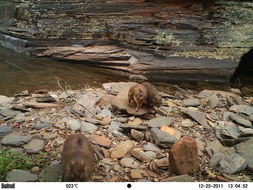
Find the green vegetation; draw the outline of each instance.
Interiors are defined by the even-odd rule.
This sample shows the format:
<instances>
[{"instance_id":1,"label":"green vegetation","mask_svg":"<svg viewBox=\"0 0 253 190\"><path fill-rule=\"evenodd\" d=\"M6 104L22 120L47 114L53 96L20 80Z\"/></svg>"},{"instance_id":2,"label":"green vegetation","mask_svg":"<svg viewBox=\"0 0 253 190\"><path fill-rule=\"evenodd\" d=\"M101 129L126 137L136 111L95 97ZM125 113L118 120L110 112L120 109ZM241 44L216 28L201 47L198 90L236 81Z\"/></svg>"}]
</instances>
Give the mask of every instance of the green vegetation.
<instances>
[{"instance_id":1,"label":"green vegetation","mask_svg":"<svg viewBox=\"0 0 253 190\"><path fill-rule=\"evenodd\" d=\"M163 33L159 33L155 36L154 37L153 39L156 44L166 46L179 46L181 42L182 41L176 40L175 36L171 33L161 32Z\"/></svg>"},{"instance_id":2,"label":"green vegetation","mask_svg":"<svg viewBox=\"0 0 253 190\"><path fill-rule=\"evenodd\" d=\"M0 181L2 181L5 179L8 172L14 169L29 169L34 166L37 165L37 166L42 164L43 158L45 153L42 153L34 155L28 156L27 154L23 153L16 153L12 151L8 150L0 150Z\"/></svg>"}]
</instances>

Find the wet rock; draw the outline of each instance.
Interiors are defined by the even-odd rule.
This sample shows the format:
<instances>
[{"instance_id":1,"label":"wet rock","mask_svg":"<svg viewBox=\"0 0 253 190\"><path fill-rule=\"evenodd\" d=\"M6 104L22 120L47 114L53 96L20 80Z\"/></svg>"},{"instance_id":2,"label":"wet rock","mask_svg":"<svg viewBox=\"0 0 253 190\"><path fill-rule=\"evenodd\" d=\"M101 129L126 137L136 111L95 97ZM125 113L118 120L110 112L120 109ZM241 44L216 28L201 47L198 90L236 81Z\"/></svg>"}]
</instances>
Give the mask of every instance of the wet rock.
<instances>
[{"instance_id":1,"label":"wet rock","mask_svg":"<svg viewBox=\"0 0 253 190\"><path fill-rule=\"evenodd\" d=\"M240 135L240 133L237 127L234 123L230 122L224 122L224 126L222 126L221 133L223 135L227 137L237 139Z\"/></svg>"},{"instance_id":2,"label":"wet rock","mask_svg":"<svg viewBox=\"0 0 253 190\"><path fill-rule=\"evenodd\" d=\"M237 173L243 170L247 167L247 163L245 159L238 154L234 153L227 156L223 157L221 161L220 160L220 165L221 167L226 173L233 174Z\"/></svg>"},{"instance_id":3,"label":"wet rock","mask_svg":"<svg viewBox=\"0 0 253 190\"><path fill-rule=\"evenodd\" d=\"M174 172L180 174L186 174L191 173L195 171L199 168L199 162L198 149L196 140L192 137L188 136L183 136L178 142L173 145L169 153L169 159L170 165Z\"/></svg>"},{"instance_id":4,"label":"wet rock","mask_svg":"<svg viewBox=\"0 0 253 190\"><path fill-rule=\"evenodd\" d=\"M140 142L143 141L144 137L144 133L136 130L132 129L130 133L131 138L132 138L136 141Z\"/></svg>"},{"instance_id":5,"label":"wet rock","mask_svg":"<svg viewBox=\"0 0 253 190\"><path fill-rule=\"evenodd\" d=\"M188 108L189 109L181 109L181 111L185 114L189 116L205 128L207 129L211 129L211 128L208 124L204 113L196 109L192 109Z\"/></svg>"},{"instance_id":6,"label":"wet rock","mask_svg":"<svg viewBox=\"0 0 253 190\"><path fill-rule=\"evenodd\" d=\"M148 144L144 144L143 147L144 150L147 151L159 152L162 150L154 144L152 143L146 143Z\"/></svg>"},{"instance_id":7,"label":"wet rock","mask_svg":"<svg viewBox=\"0 0 253 190\"><path fill-rule=\"evenodd\" d=\"M201 104L199 99L184 99L182 103L183 103L183 106L190 107L196 107L200 105Z\"/></svg>"},{"instance_id":8,"label":"wet rock","mask_svg":"<svg viewBox=\"0 0 253 190\"><path fill-rule=\"evenodd\" d=\"M27 171L19 169L15 169L11 171L7 174L6 181L11 182L33 182L37 180L38 178L38 176Z\"/></svg>"},{"instance_id":9,"label":"wet rock","mask_svg":"<svg viewBox=\"0 0 253 190\"><path fill-rule=\"evenodd\" d=\"M39 152L44 148L45 144L43 140L39 139L32 139L32 140L23 146L26 152L31 153L37 153Z\"/></svg>"},{"instance_id":10,"label":"wet rock","mask_svg":"<svg viewBox=\"0 0 253 190\"><path fill-rule=\"evenodd\" d=\"M74 119L70 119L66 121L66 125L68 129L75 131L79 130L81 127L81 125L79 121Z\"/></svg>"},{"instance_id":11,"label":"wet rock","mask_svg":"<svg viewBox=\"0 0 253 190\"><path fill-rule=\"evenodd\" d=\"M230 107L229 110L232 111L236 112L237 113L241 113L245 114L249 116L253 115L253 107L246 105L234 105Z\"/></svg>"},{"instance_id":12,"label":"wet rock","mask_svg":"<svg viewBox=\"0 0 253 190\"><path fill-rule=\"evenodd\" d=\"M91 137L92 142L101 146L108 148L111 146L112 140L104 136L94 135L89 136Z\"/></svg>"},{"instance_id":13,"label":"wet rock","mask_svg":"<svg viewBox=\"0 0 253 190\"><path fill-rule=\"evenodd\" d=\"M174 119L170 117L159 117L157 118L156 118L149 120L147 124L148 124L148 126L152 128L156 127L160 127L164 125L168 125L168 126L172 124Z\"/></svg>"},{"instance_id":14,"label":"wet rock","mask_svg":"<svg viewBox=\"0 0 253 190\"><path fill-rule=\"evenodd\" d=\"M208 106L211 110L212 109L216 108L219 104L219 99L216 94L212 94L209 98L208 102Z\"/></svg>"},{"instance_id":15,"label":"wet rock","mask_svg":"<svg viewBox=\"0 0 253 190\"><path fill-rule=\"evenodd\" d=\"M13 99L6 96L0 95L0 106L3 105L10 103L12 100Z\"/></svg>"},{"instance_id":16,"label":"wet rock","mask_svg":"<svg viewBox=\"0 0 253 190\"><path fill-rule=\"evenodd\" d=\"M29 136L21 136L20 134L16 133L12 133L6 136L2 139L2 144L4 145L19 146L28 142L31 140L31 136L27 135Z\"/></svg>"},{"instance_id":17,"label":"wet rock","mask_svg":"<svg viewBox=\"0 0 253 190\"><path fill-rule=\"evenodd\" d=\"M252 126L251 122L245 119L238 115L234 114L230 114L229 117L232 121L234 121L240 125L242 125L246 127L252 127Z\"/></svg>"},{"instance_id":18,"label":"wet rock","mask_svg":"<svg viewBox=\"0 0 253 190\"><path fill-rule=\"evenodd\" d=\"M125 141L124 141L117 145L116 147L112 148L111 155L112 158L121 158L125 156L135 145L133 141L129 140Z\"/></svg>"},{"instance_id":19,"label":"wet rock","mask_svg":"<svg viewBox=\"0 0 253 190\"><path fill-rule=\"evenodd\" d=\"M236 145L235 144L235 149L237 153L243 157L247 162L248 166L247 166L252 172L253 170L253 158L252 160L253 156L253 138L250 138L248 141L240 143Z\"/></svg>"},{"instance_id":20,"label":"wet rock","mask_svg":"<svg viewBox=\"0 0 253 190\"><path fill-rule=\"evenodd\" d=\"M0 126L0 137L4 136L9 133L12 129L12 128L5 124L1 125Z\"/></svg>"},{"instance_id":21,"label":"wet rock","mask_svg":"<svg viewBox=\"0 0 253 190\"><path fill-rule=\"evenodd\" d=\"M194 182L194 179L190 176L186 174L182 175L166 178L161 181L162 182Z\"/></svg>"},{"instance_id":22,"label":"wet rock","mask_svg":"<svg viewBox=\"0 0 253 190\"><path fill-rule=\"evenodd\" d=\"M39 181L42 182L61 182L63 174L62 166L58 163L59 164L52 164L48 166L47 166L40 172L39 177Z\"/></svg>"},{"instance_id":23,"label":"wet rock","mask_svg":"<svg viewBox=\"0 0 253 190\"><path fill-rule=\"evenodd\" d=\"M191 127L195 124L189 119L184 119L183 121L182 119L181 125L184 127Z\"/></svg>"},{"instance_id":24,"label":"wet rock","mask_svg":"<svg viewBox=\"0 0 253 190\"><path fill-rule=\"evenodd\" d=\"M136 169L134 168L139 168L140 164L132 158L124 158L120 160L120 164L125 167L131 168Z\"/></svg>"},{"instance_id":25,"label":"wet rock","mask_svg":"<svg viewBox=\"0 0 253 190\"><path fill-rule=\"evenodd\" d=\"M181 138L181 133L177 130L171 127L169 127L165 125L161 126L160 130L165 132L173 136L178 140Z\"/></svg>"},{"instance_id":26,"label":"wet rock","mask_svg":"<svg viewBox=\"0 0 253 190\"><path fill-rule=\"evenodd\" d=\"M253 129L251 128L247 128L239 126L240 135L243 136L253 136Z\"/></svg>"},{"instance_id":27,"label":"wet rock","mask_svg":"<svg viewBox=\"0 0 253 190\"><path fill-rule=\"evenodd\" d=\"M39 130L43 128L52 127L53 127L53 125L49 123L41 123L36 125L32 128Z\"/></svg>"},{"instance_id":28,"label":"wet rock","mask_svg":"<svg viewBox=\"0 0 253 190\"><path fill-rule=\"evenodd\" d=\"M138 169L132 169L130 172L130 174L131 178L136 179L141 179L142 177L141 171Z\"/></svg>"},{"instance_id":29,"label":"wet rock","mask_svg":"<svg viewBox=\"0 0 253 190\"><path fill-rule=\"evenodd\" d=\"M174 136L162 131L159 129L155 127L153 128L151 128L150 133L151 131L151 135L155 142L155 144L156 144L164 148L170 148L177 140L175 136L174 138Z\"/></svg>"}]
</instances>

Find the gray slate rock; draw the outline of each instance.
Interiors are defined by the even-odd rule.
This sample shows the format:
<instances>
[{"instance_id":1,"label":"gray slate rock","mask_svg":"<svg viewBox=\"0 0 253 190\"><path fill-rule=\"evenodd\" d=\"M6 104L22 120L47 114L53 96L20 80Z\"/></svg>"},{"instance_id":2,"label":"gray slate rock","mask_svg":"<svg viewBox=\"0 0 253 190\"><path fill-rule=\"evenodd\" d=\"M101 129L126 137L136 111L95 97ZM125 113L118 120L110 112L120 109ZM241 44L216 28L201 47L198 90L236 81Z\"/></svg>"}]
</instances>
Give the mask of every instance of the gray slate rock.
<instances>
[{"instance_id":1,"label":"gray slate rock","mask_svg":"<svg viewBox=\"0 0 253 190\"><path fill-rule=\"evenodd\" d=\"M213 167L217 166L225 155L222 153L215 153L212 157L210 161L210 165Z\"/></svg>"},{"instance_id":2,"label":"gray slate rock","mask_svg":"<svg viewBox=\"0 0 253 190\"><path fill-rule=\"evenodd\" d=\"M103 116L111 118L112 116L112 115L111 111L107 109L103 109L100 114L105 115Z\"/></svg>"},{"instance_id":3,"label":"gray slate rock","mask_svg":"<svg viewBox=\"0 0 253 190\"><path fill-rule=\"evenodd\" d=\"M240 135L240 133L237 127L234 123L230 122L226 122L225 121L224 126L221 131L221 134L227 137L234 138L232 139L237 139Z\"/></svg>"},{"instance_id":4,"label":"gray slate rock","mask_svg":"<svg viewBox=\"0 0 253 190\"><path fill-rule=\"evenodd\" d=\"M233 121L234 121L240 125L242 125L246 127L252 127L252 126L251 122L236 114L230 114L229 118Z\"/></svg>"},{"instance_id":5,"label":"gray slate rock","mask_svg":"<svg viewBox=\"0 0 253 190\"><path fill-rule=\"evenodd\" d=\"M219 99L216 94L212 94L209 98L208 102L208 106L211 110L212 109L218 106L219 102Z\"/></svg>"},{"instance_id":6,"label":"gray slate rock","mask_svg":"<svg viewBox=\"0 0 253 190\"><path fill-rule=\"evenodd\" d=\"M243 170L247 167L247 163L245 159L238 154L237 153L233 153L228 156L223 157L221 161L220 160L220 165L223 170L227 173L232 174L234 174Z\"/></svg>"},{"instance_id":7,"label":"gray slate rock","mask_svg":"<svg viewBox=\"0 0 253 190\"><path fill-rule=\"evenodd\" d=\"M97 130L98 128L99 127L91 123L85 122L81 122L81 131L86 132L93 132Z\"/></svg>"},{"instance_id":8,"label":"gray slate rock","mask_svg":"<svg viewBox=\"0 0 253 190\"><path fill-rule=\"evenodd\" d=\"M155 144L156 144L164 148L170 148L175 142L176 144L177 139L173 136L155 127L153 128L151 128L150 133L151 131L151 135L155 142Z\"/></svg>"},{"instance_id":9,"label":"gray slate rock","mask_svg":"<svg viewBox=\"0 0 253 190\"><path fill-rule=\"evenodd\" d=\"M4 120L8 120L14 117L18 114L22 112L18 111L15 111L11 109L7 108L0 110L0 115L2 115Z\"/></svg>"},{"instance_id":10,"label":"gray slate rock","mask_svg":"<svg viewBox=\"0 0 253 190\"><path fill-rule=\"evenodd\" d=\"M63 170L61 165L58 163L59 164L54 164L47 166L43 169L39 175L39 181L42 182L61 182L63 174Z\"/></svg>"},{"instance_id":11,"label":"gray slate rock","mask_svg":"<svg viewBox=\"0 0 253 190\"><path fill-rule=\"evenodd\" d=\"M5 136L2 140L2 144L4 145L19 146L24 144L30 141L31 140L31 136L30 135L26 136L21 136L20 134L16 133L12 133L10 134Z\"/></svg>"},{"instance_id":12,"label":"gray slate rock","mask_svg":"<svg viewBox=\"0 0 253 190\"><path fill-rule=\"evenodd\" d=\"M163 125L168 125L168 126L172 124L174 119L170 117L159 117L157 118L156 118L149 120L147 124L148 124L148 126L152 128L157 127L161 127Z\"/></svg>"},{"instance_id":13,"label":"gray slate rock","mask_svg":"<svg viewBox=\"0 0 253 190\"><path fill-rule=\"evenodd\" d=\"M250 136L248 135L252 136L253 134L253 129L251 128L247 128L239 126L239 128L241 136Z\"/></svg>"},{"instance_id":14,"label":"gray slate rock","mask_svg":"<svg viewBox=\"0 0 253 190\"><path fill-rule=\"evenodd\" d=\"M182 103L183 103L184 106L189 107L190 106L191 107L195 107L200 105L201 104L199 99L184 99Z\"/></svg>"},{"instance_id":15,"label":"gray slate rock","mask_svg":"<svg viewBox=\"0 0 253 190\"><path fill-rule=\"evenodd\" d=\"M4 125L0 125L0 137L4 136L5 135L11 131L13 129L7 125L3 124Z\"/></svg>"},{"instance_id":16,"label":"gray slate rock","mask_svg":"<svg viewBox=\"0 0 253 190\"><path fill-rule=\"evenodd\" d=\"M238 154L239 154L247 161L248 165L248 170L249 168L252 172L253 170L253 138L250 138L248 141L240 143L236 145L235 144L235 149Z\"/></svg>"},{"instance_id":17,"label":"gray slate rock","mask_svg":"<svg viewBox=\"0 0 253 190\"><path fill-rule=\"evenodd\" d=\"M147 151L159 152L162 150L154 144L152 143L146 143L148 144L144 144L143 147L144 150Z\"/></svg>"},{"instance_id":18,"label":"gray slate rock","mask_svg":"<svg viewBox=\"0 0 253 190\"><path fill-rule=\"evenodd\" d=\"M45 144L43 140L39 139L32 139L32 140L23 146L26 151L26 152L31 153L37 153L39 152L44 148Z\"/></svg>"},{"instance_id":19,"label":"gray slate rock","mask_svg":"<svg viewBox=\"0 0 253 190\"><path fill-rule=\"evenodd\" d=\"M11 171L7 174L6 181L11 182L33 182L37 180L38 178L39 177L35 174L30 173L30 172L18 169L15 169Z\"/></svg>"},{"instance_id":20,"label":"gray slate rock","mask_svg":"<svg viewBox=\"0 0 253 190\"><path fill-rule=\"evenodd\" d=\"M39 130L43 128L52 127L53 127L53 125L49 123L41 123L36 125L32 128Z\"/></svg>"},{"instance_id":21,"label":"gray slate rock","mask_svg":"<svg viewBox=\"0 0 253 190\"><path fill-rule=\"evenodd\" d=\"M76 131L80 129L81 127L81 125L79 121L74 119L69 119L71 120L67 120L66 124L68 129L70 129L74 131Z\"/></svg>"},{"instance_id":22,"label":"gray slate rock","mask_svg":"<svg viewBox=\"0 0 253 190\"><path fill-rule=\"evenodd\" d=\"M248 115L248 116L253 115L253 107L246 105L234 105L230 107L229 110L232 111L239 113L242 113Z\"/></svg>"},{"instance_id":23,"label":"gray slate rock","mask_svg":"<svg viewBox=\"0 0 253 190\"><path fill-rule=\"evenodd\" d=\"M205 128L207 129L211 129L211 128L208 124L204 113L198 110L188 109L181 109L181 111L185 114L189 116Z\"/></svg>"}]
</instances>

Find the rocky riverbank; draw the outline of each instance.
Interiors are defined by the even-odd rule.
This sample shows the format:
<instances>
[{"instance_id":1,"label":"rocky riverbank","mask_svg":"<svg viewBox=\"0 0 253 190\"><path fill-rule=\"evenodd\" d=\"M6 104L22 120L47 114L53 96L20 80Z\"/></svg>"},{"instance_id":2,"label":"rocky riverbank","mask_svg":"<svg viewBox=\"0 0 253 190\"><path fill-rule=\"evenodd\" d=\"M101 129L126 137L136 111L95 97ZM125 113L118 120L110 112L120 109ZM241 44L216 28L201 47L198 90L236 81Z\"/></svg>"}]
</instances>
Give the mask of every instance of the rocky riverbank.
<instances>
[{"instance_id":1,"label":"rocky riverbank","mask_svg":"<svg viewBox=\"0 0 253 190\"><path fill-rule=\"evenodd\" d=\"M60 162L62 148L67 135L80 132L86 135L95 146L98 162L92 181L105 181L109 182L124 181L232 181L253 181L253 159L253 129L252 125L253 117L253 97L242 97L239 89L232 89L228 92L222 91L203 90L201 92L183 89L177 86L172 86L161 93L163 99L162 106L152 109L144 108L137 112L125 103L127 91L133 83L122 83L109 83L103 84L103 88L93 89L89 88L80 90L62 90L53 91L39 90L33 93L22 92L12 97L0 96L0 142L1 159L6 160L4 156L16 156L16 162L0 162L2 165L0 171L1 181L60 181L62 173ZM19 164L24 157L31 159L32 164L23 165Z\"/></svg>"}]
</instances>

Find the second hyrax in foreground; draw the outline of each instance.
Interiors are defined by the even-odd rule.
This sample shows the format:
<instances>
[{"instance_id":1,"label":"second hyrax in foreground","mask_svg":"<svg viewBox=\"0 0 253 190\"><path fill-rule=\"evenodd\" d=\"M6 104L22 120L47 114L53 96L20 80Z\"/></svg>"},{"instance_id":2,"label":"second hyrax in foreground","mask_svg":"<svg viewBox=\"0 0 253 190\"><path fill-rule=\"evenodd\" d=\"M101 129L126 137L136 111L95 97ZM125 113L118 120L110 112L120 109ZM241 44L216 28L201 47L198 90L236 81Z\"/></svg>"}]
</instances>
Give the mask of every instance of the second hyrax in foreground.
<instances>
[{"instance_id":1,"label":"second hyrax in foreground","mask_svg":"<svg viewBox=\"0 0 253 190\"><path fill-rule=\"evenodd\" d=\"M155 86L147 82L145 82L141 84L146 87L147 93L147 105L151 106L149 107L160 106L162 102L162 98Z\"/></svg>"},{"instance_id":2,"label":"second hyrax in foreground","mask_svg":"<svg viewBox=\"0 0 253 190\"><path fill-rule=\"evenodd\" d=\"M147 103L147 91L146 87L140 84L136 84L132 86L131 86L128 92L128 102L131 103L131 101L134 101L136 105L136 110L138 113L138 110L142 105Z\"/></svg>"},{"instance_id":3,"label":"second hyrax in foreground","mask_svg":"<svg viewBox=\"0 0 253 190\"><path fill-rule=\"evenodd\" d=\"M93 174L96 162L94 153L94 149L93 147L86 137L82 134L73 134L75 135L70 135L67 139L64 144L62 155L62 159L61 161L63 168L63 181L74 182L82 182L89 181L91 177Z\"/></svg>"}]
</instances>

